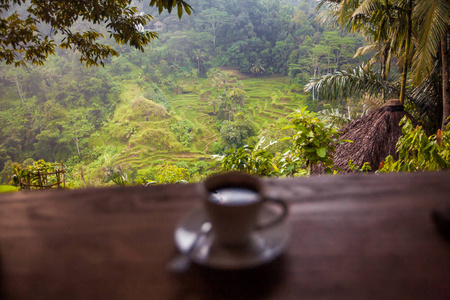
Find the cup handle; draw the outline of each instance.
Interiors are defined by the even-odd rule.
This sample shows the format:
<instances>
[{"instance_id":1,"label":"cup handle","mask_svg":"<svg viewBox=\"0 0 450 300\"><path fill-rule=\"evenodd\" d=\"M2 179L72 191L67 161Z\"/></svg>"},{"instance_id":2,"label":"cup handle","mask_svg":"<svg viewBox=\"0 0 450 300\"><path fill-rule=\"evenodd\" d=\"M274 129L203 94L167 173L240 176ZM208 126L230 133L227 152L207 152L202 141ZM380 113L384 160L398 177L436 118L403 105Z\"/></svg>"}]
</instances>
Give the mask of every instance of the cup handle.
<instances>
[{"instance_id":1,"label":"cup handle","mask_svg":"<svg viewBox=\"0 0 450 300\"><path fill-rule=\"evenodd\" d=\"M272 198L268 197L264 197L263 200L263 205L266 203L273 203L281 207L282 211L281 214L268 222L264 224L258 224L255 226L255 230L259 230L271 227L279 223L284 220L288 213L288 207L286 203L280 199Z\"/></svg>"}]
</instances>

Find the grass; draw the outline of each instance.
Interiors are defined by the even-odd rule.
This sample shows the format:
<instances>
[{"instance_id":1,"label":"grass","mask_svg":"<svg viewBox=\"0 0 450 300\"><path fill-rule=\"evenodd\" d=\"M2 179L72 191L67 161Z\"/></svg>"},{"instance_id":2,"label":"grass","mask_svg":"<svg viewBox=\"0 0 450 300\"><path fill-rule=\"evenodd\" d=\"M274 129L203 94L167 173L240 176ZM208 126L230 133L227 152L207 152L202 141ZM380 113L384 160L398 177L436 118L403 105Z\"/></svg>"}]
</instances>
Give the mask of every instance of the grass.
<instances>
[{"instance_id":1,"label":"grass","mask_svg":"<svg viewBox=\"0 0 450 300\"><path fill-rule=\"evenodd\" d=\"M4 193L15 192L19 190L19 188L17 187L6 185L0 185L0 193Z\"/></svg>"}]
</instances>

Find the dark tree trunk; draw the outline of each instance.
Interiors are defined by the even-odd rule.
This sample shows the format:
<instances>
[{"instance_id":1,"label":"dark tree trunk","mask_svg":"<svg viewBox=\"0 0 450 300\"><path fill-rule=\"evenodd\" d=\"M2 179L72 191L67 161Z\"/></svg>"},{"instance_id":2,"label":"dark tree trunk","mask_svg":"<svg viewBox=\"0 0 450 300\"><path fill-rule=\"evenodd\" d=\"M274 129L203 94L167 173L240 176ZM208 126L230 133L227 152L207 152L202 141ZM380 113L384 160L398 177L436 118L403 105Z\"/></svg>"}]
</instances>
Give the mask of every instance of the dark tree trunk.
<instances>
[{"instance_id":1,"label":"dark tree trunk","mask_svg":"<svg viewBox=\"0 0 450 300\"><path fill-rule=\"evenodd\" d=\"M88 186L86 184L86 183L83 172L83 166L80 166L80 176L82 180L84 187Z\"/></svg>"},{"instance_id":2,"label":"dark tree trunk","mask_svg":"<svg viewBox=\"0 0 450 300\"><path fill-rule=\"evenodd\" d=\"M447 119L450 115L450 92L449 73L448 56L449 52L448 45L448 32L442 36L441 43L442 67L442 87L443 111L442 130L445 130L447 123Z\"/></svg>"},{"instance_id":3,"label":"dark tree trunk","mask_svg":"<svg viewBox=\"0 0 450 300\"><path fill-rule=\"evenodd\" d=\"M412 30L412 14L413 0L409 0L408 3L408 7L407 18L408 22L407 27L407 33L405 51L405 62L404 62L402 78L400 96L400 101L403 105L406 95L406 87L408 70L410 63L410 54L409 56L411 42Z\"/></svg>"}]
</instances>

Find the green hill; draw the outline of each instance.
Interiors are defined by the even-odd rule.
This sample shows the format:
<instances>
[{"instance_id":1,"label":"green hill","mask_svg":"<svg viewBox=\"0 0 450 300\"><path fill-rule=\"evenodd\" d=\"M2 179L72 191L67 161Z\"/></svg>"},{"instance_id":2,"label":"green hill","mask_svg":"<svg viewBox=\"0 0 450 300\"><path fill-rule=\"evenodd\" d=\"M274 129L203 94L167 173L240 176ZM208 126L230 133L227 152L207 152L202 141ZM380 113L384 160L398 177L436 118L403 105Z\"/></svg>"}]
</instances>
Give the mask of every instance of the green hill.
<instances>
[{"instance_id":1,"label":"green hill","mask_svg":"<svg viewBox=\"0 0 450 300\"><path fill-rule=\"evenodd\" d=\"M187 78L177 81L179 93L173 92L166 94L170 109L166 110L162 106L142 97L145 86L141 87L131 81L122 85L123 89L120 95L120 101L111 120L102 128L101 132L108 145L114 145L118 150L115 163L137 170L139 174L151 173L160 165L168 162L175 164L182 162L193 164L201 160L211 161L211 155L215 153L210 147L212 143L218 142L220 138L217 118L212 113L213 109L209 102L212 92L210 80L206 78L196 79ZM293 110L302 106L304 96L289 92L288 77L278 76L267 76L256 78L241 75L237 70L224 70L230 75L229 82L235 82L238 77L248 97L243 110L246 116L260 129L274 123L279 119L285 119ZM176 137L170 126L181 120L188 120L194 124L191 143L185 147Z\"/></svg>"}]
</instances>

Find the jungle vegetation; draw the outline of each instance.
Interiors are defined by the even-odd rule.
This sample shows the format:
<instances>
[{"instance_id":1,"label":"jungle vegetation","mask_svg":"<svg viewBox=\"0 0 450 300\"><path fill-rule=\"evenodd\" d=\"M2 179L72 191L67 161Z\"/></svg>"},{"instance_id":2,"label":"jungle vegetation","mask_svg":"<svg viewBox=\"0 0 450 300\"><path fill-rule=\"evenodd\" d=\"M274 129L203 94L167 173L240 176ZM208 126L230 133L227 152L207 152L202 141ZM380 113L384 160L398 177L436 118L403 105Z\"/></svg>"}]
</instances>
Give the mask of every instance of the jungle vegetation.
<instances>
[{"instance_id":1,"label":"jungle vegetation","mask_svg":"<svg viewBox=\"0 0 450 300\"><path fill-rule=\"evenodd\" d=\"M202 0L182 1L157 0L148 5L142 1L115 1L129 19L120 24L114 22L118 15L90 15L58 24L64 14L49 23L36 23L36 28L28 35L35 46L15 52L3 47L0 70L0 181L7 185L15 167L34 168L36 161L64 163L67 169L67 181L71 187L97 186L111 184L145 184L195 181L221 169L239 169L258 174L282 176L306 175L311 162L324 162L333 170L327 146L336 142L337 127L364 113L370 105L377 105L390 95L398 95L401 88L395 81L405 69L389 67L396 63L405 67L401 49L407 54L406 45L387 51L385 40L370 35L371 23L351 23L343 1L322 1L324 6L317 12L317 3L301 0L206 1ZM12 23L35 6L17 6L24 1L8 1L0 7L6 30L11 30ZM351 72L367 79L379 79L380 85L348 84L349 80L333 80L334 86L326 84L327 78L356 78ZM411 84L405 89L406 99L413 99L416 86ZM318 13L326 14L335 23L317 22ZM111 25L129 29L122 34L133 39L115 36L117 30ZM419 102L405 100L412 110L422 111ZM60 7L64 1L43 1L53 9ZM67 7L82 14L89 11L87 7ZM310 153L301 152L301 146L306 143L312 147ZM48 33L41 44L35 39L39 33ZM435 80L431 71L420 83ZM318 135L316 143L308 144L309 135ZM430 124L430 114L416 114ZM52 55L44 57L38 55L35 48ZM365 1L353 1L355 11ZM358 17L358 21L374 18L364 11L366 19ZM250 164L239 166L241 159L247 159ZM45 14L38 10L36 14L45 21ZM170 7L176 7L177 13L168 14ZM380 57L384 58L379 65L372 63ZM302 128L314 128L308 134ZM85 67L98 64L104 67ZM311 92L303 93L305 86ZM420 26L414 21L411 26Z\"/></svg>"}]
</instances>

